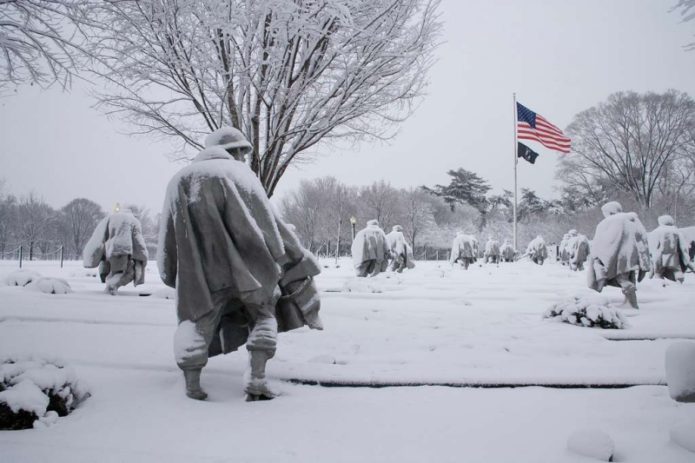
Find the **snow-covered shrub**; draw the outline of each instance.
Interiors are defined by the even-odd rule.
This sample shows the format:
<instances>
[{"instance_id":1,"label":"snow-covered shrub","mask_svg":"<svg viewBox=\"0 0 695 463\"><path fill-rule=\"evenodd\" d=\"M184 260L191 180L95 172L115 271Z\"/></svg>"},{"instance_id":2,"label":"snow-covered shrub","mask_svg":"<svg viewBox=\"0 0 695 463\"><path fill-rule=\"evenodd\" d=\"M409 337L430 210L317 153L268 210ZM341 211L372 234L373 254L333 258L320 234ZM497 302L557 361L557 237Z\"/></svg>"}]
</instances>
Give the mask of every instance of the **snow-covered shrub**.
<instances>
[{"instance_id":1,"label":"snow-covered shrub","mask_svg":"<svg viewBox=\"0 0 695 463\"><path fill-rule=\"evenodd\" d=\"M688 342L684 341L674 343L669 346L666 352L665 365L666 378L669 389L670 396L675 400L681 402L695 402L695 342Z\"/></svg>"},{"instance_id":2,"label":"snow-covered shrub","mask_svg":"<svg viewBox=\"0 0 695 463\"><path fill-rule=\"evenodd\" d=\"M35 280L36 280L42 277L38 272L24 269L20 269L13 272L6 276L4 281L7 286L25 286Z\"/></svg>"},{"instance_id":3,"label":"snow-covered shrub","mask_svg":"<svg viewBox=\"0 0 695 463\"><path fill-rule=\"evenodd\" d=\"M556 318L563 322L575 325L589 327L597 327L607 329L622 329L626 327L626 322L624 318L618 311L592 299L588 298L573 297L572 299L555 304L544 313L543 318Z\"/></svg>"},{"instance_id":4,"label":"snow-covered shrub","mask_svg":"<svg viewBox=\"0 0 695 463\"><path fill-rule=\"evenodd\" d=\"M26 285L26 288L47 294L67 294L72 292L71 288L67 281L61 278L45 277L41 277Z\"/></svg>"},{"instance_id":5,"label":"snow-covered shrub","mask_svg":"<svg viewBox=\"0 0 695 463\"><path fill-rule=\"evenodd\" d=\"M50 425L60 416L65 416L77 407L80 402L89 397L89 392L77 379L73 370L58 363L35 359L16 360L8 359L0 362L0 430L13 430Z\"/></svg>"}]
</instances>

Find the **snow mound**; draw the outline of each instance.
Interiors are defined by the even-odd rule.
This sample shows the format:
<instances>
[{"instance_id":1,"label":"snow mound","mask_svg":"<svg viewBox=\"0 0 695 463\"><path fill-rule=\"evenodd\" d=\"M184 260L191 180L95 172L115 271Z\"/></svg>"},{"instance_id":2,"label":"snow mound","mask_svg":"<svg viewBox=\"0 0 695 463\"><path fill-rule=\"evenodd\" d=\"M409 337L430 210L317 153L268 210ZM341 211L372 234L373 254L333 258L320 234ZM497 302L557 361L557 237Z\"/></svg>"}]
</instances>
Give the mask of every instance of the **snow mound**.
<instances>
[{"instance_id":1,"label":"snow mound","mask_svg":"<svg viewBox=\"0 0 695 463\"><path fill-rule=\"evenodd\" d=\"M48 277L42 277L33 281L26 286L29 289L47 294L67 294L72 292L72 289L66 280L60 278Z\"/></svg>"},{"instance_id":2,"label":"snow mound","mask_svg":"<svg viewBox=\"0 0 695 463\"><path fill-rule=\"evenodd\" d=\"M59 416L65 416L73 410L85 399L90 396L88 390L78 381L74 372L71 368L43 360L34 359L16 360L8 359L0 362L0 429L27 429L33 427L44 427L53 424Z\"/></svg>"},{"instance_id":3,"label":"snow mound","mask_svg":"<svg viewBox=\"0 0 695 463\"><path fill-rule=\"evenodd\" d=\"M685 424L679 425L671 429L670 433L670 437L673 442L691 452L695 452L695 421Z\"/></svg>"},{"instance_id":4,"label":"snow mound","mask_svg":"<svg viewBox=\"0 0 695 463\"><path fill-rule=\"evenodd\" d=\"M675 400L681 402L695 402L695 342L677 342L670 345L666 351L665 364L666 378L669 389L670 396Z\"/></svg>"},{"instance_id":5,"label":"snow mound","mask_svg":"<svg viewBox=\"0 0 695 463\"><path fill-rule=\"evenodd\" d=\"M614 450L614 443L611 437L603 431L592 429L585 429L573 432L570 436L567 443L567 448L571 451L577 454L603 461L612 461Z\"/></svg>"},{"instance_id":6,"label":"snow mound","mask_svg":"<svg viewBox=\"0 0 695 463\"><path fill-rule=\"evenodd\" d=\"M543 318L549 318L558 319L563 322L579 326L590 327L596 327L606 329L622 329L626 327L626 321L622 314L615 309L607 306L604 302L591 297L573 297L572 299L555 304L544 313Z\"/></svg>"},{"instance_id":7,"label":"snow mound","mask_svg":"<svg viewBox=\"0 0 695 463\"><path fill-rule=\"evenodd\" d=\"M38 272L24 269L20 269L11 273L7 275L4 281L7 286L25 286L35 280L36 280L42 277Z\"/></svg>"}]
</instances>

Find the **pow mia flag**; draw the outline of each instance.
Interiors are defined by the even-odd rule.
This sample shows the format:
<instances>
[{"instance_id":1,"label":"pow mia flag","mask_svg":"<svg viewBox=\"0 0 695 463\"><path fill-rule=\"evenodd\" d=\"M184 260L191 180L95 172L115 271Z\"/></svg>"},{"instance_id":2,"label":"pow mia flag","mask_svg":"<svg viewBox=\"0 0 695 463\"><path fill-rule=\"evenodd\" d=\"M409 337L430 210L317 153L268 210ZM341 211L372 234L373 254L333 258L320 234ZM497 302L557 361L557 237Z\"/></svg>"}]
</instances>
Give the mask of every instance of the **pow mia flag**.
<instances>
[{"instance_id":1,"label":"pow mia flag","mask_svg":"<svg viewBox=\"0 0 695 463\"><path fill-rule=\"evenodd\" d=\"M517 156L522 158L529 162L534 165L536 158L540 155L519 141L518 143Z\"/></svg>"}]
</instances>

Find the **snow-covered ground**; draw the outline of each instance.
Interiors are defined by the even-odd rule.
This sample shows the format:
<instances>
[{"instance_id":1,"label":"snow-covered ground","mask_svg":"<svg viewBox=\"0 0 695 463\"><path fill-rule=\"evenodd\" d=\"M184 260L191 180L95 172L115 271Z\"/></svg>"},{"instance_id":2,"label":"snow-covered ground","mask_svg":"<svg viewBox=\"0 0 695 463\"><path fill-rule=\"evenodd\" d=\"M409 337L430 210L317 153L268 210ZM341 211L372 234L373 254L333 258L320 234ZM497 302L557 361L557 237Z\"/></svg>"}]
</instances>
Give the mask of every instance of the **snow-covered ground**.
<instances>
[{"instance_id":1,"label":"snow-covered ground","mask_svg":"<svg viewBox=\"0 0 695 463\"><path fill-rule=\"evenodd\" d=\"M387 273L371 279L354 279L348 260L338 269L328 260L319 281L325 331L298 330L280 335L278 354L268 367L279 398L270 402L244 403L241 382L246 362L246 351L211 359L201 381L211 398L203 403L185 398L182 378L174 362L172 341L176 323L173 294L160 283L153 261L149 264L145 286L122 288L116 297L105 295L94 271L82 269L78 263L30 262L24 267L69 281L73 293L52 295L17 287L0 287L0 357L32 355L59 359L72 366L93 393L73 414L44 429L0 432L0 462L176 461L293 462L332 461L549 462L590 460L567 451L567 439L574 431L588 428L606 431L615 442L616 461L653 462L693 462L695 455L669 441L671 428L695 420L695 405L672 402L665 386L664 353L676 339L695 339L695 277L689 273L683 286L647 280L639 285L640 311L622 310L629 326L623 330L603 330L573 326L541 318L551 305L574 296L590 296L583 275L551 262L541 267L526 261L510 264L475 266L467 271L437 262L418 263L417 268L399 275ZM615 389L547 388L539 385L640 385ZM607 288L602 296L613 305L623 301L619 289ZM16 262L0 262L0 280L16 268ZM531 387L470 388L465 385L527 385ZM320 387L315 382L333 386L409 386L405 387Z\"/></svg>"}]
</instances>

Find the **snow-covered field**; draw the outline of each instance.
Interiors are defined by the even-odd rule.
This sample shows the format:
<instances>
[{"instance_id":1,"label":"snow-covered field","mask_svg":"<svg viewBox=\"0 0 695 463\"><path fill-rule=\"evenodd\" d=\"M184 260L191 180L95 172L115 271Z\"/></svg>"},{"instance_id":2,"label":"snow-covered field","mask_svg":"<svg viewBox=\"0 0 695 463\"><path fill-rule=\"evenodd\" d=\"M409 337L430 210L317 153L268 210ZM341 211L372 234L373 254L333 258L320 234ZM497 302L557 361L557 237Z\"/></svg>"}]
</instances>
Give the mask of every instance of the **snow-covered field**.
<instances>
[{"instance_id":1,"label":"snow-covered field","mask_svg":"<svg viewBox=\"0 0 695 463\"><path fill-rule=\"evenodd\" d=\"M574 431L587 428L606 431L615 441L616 462L693 462L695 455L669 441L671 428L695 420L695 405L672 402L665 386L664 352L675 339L695 339L695 277L689 273L683 286L647 280L639 285L640 311L622 309L629 326L623 330L602 330L568 325L541 318L550 305L576 295L591 295L585 284L585 276L553 263L540 267L526 261L510 264L475 266L468 271L435 262L419 263L417 268L401 275L383 274L371 279L354 279L348 260L338 269L330 260L319 280L325 331L298 330L280 335L278 355L269 365L269 373L281 397L269 402L244 403L241 382L246 360L246 351L211 359L201 381L211 397L206 403L185 398L182 377L174 362L172 340L176 322L173 294L160 283L154 263L149 264L146 286L122 288L118 297L107 296L94 273L71 261L61 270L56 262L30 262L25 266L46 276L65 278L73 288L70 294L52 295L17 287L0 287L0 357L32 355L57 358L72 366L93 393L73 414L44 429L0 432L0 462L182 461L247 462L373 462L526 462L591 461L567 451L567 439ZM608 288L602 296L613 305L623 301L619 289ZM16 268L16 262L0 262L0 280ZM604 386L596 389L540 387L544 386ZM472 385L510 386L490 388L451 387Z\"/></svg>"}]
</instances>

